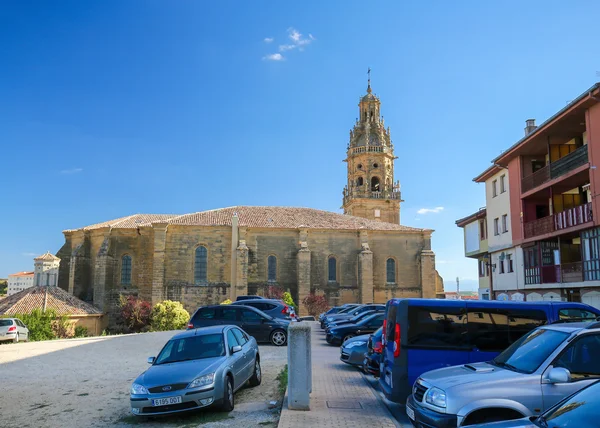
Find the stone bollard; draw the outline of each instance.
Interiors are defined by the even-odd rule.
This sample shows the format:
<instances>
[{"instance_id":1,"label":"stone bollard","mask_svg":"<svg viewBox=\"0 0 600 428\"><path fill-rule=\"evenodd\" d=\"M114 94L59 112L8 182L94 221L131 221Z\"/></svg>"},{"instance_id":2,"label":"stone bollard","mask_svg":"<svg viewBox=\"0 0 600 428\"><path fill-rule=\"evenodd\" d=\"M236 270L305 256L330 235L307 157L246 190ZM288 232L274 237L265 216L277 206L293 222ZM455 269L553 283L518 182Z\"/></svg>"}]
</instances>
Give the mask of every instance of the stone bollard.
<instances>
[{"instance_id":1,"label":"stone bollard","mask_svg":"<svg viewBox=\"0 0 600 428\"><path fill-rule=\"evenodd\" d=\"M288 410L310 410L310 394L312 387L311 337L311 325L307 322L302 322L298 323L291 323L288 328Z\"/></svg>"}]
</instances>

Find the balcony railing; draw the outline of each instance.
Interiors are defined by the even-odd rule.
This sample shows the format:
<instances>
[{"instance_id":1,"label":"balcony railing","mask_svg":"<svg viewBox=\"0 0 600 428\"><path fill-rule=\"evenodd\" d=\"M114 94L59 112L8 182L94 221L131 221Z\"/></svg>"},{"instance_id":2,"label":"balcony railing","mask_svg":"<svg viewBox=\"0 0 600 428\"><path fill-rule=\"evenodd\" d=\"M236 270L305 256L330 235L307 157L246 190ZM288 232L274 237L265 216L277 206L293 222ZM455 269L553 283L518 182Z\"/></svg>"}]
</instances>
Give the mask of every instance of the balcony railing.
<instances>
[{"instance_id":1,"label":"balcony railing","mask_svg":"<svg viewBox=\"0 0 600 428\"><path fill-rule=\"evenodd\" d=\"M368 146L364 146L352 147L348 149L349 154L372 153L386 153L391 152L391 148L384 146L380 146L370 145Z\"/></svg>"},{"instance_id":2,"label":"balcony railing","mask_svg":"<svg viewBox=\"0 0 600 428\"><path fill-rule=\"evenodd\" d=\"M538 267L528 268L525 269L526 275L526 284L542 284L565 283L582 282L584 281L583 268L583 262L574 262L572 263L566 263L559 265L554 265Z\"/></svg>"},{"instance_id":3,"label":"balcony railing","mask_svg":"<svg viewBox=\"0 0 600 428\"><path fill-rule=\"evenodd\" d=\"M522 194L550 180L561 176L588 162L588 149L587 145L583 145L569 154L546 166L532 174L522 179Z\"/></svg>"},{"instance_id":4,"label":"balcony railing","mask_svg":"<svg viewBox=\"0 0 600 428\"><path fill-rule=\"evenodd\" d=\"M573 263L569 263L561 264L560 267L561 279L563 283L576 282L583 282L583 262L575 262Z\"/></svg>"},{"instance_id":5,"label":"balcony railing","mask_svg":"<svg viewBox=\"0 0 600 428\"><path fill-rule=\"evenodd\" d=\"M379 191L357 190L356 188L349 190L346 188L344 191L344 199L343 197L344 204L350 200L357 198L378 199L401 200L401 191Z\"/></svg>"},{"instance_id":6,"label":"balcony railing","mask_svg":"<svg viewBox=\"0 0 600 428\"><path fill-rule=\"evenodd\" d=\"M551 166L547 165L534 173L522 179L522 194L550 180L550 167Z\"/></svg>"},{"instance_id":7,"label":"balcony railing","mask_svg":"<svg viewBox=\"0 0 600 428\"><path fill-rule=\"evenodd\" d=\"M593 221L591 203L585 204L571 208L559 213L529 222L524 223L524 235L525 239L567 229Z\"/></svg>"}]
</instances>

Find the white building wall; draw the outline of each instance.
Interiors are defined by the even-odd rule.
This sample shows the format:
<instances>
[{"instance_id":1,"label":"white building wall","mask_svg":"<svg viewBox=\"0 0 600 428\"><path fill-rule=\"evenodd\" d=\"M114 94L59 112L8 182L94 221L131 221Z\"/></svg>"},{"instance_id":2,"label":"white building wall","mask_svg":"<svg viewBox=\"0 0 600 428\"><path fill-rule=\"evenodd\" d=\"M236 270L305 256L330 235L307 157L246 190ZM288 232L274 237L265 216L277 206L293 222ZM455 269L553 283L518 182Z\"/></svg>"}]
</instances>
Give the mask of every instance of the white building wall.
<instances>
[{"instance_id":1,"label":"white building wall","mask_svg":"<svg viewBox=\"0 0 600 428\"><path fill-rule=\"evenodd\" d=\"M7 295L9 296L24 290L28 288L33 286L33 279L34 279L33 275L9 275L7 283Z\"/></svg>"},{"instance_id":2,"label":"white building wall","mask_svg":"<svg viewBox=\"0 0 600 428\"><path fill-rule=\"evenodd\" d=\"M479 250L480 246L480 233L479 220L477 220L465 226L465 253L471 253Z\"/></svg>"}]
</instances>

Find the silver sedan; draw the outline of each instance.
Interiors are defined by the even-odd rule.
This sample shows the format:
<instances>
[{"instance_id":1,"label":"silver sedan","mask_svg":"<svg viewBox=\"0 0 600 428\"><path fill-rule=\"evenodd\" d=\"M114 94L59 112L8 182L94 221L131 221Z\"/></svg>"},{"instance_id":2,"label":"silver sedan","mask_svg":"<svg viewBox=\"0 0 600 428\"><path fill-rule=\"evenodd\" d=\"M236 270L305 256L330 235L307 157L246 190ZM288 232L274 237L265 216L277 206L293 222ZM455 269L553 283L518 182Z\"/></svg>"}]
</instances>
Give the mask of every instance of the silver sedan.
<instances>
[{"instance_id":1,"label":"silver sedan","mask_svg":"<svg viewBox=\"0 0 600 428\"><path fill-rule=\"evenodd\" d=\"M5 341L11 341L15 343L22 341L29 341L29 330L22 321L16 318L2 318L0 321L0 342Z\"/></svg>"},{"instance_id":2,"label":"silver sedan","mask_svg":"<svg viewBox=\"0 0 600 428\"><path fill-rule=\"evenodd\" d=\"M259 350L255 339L236 326L226 325L193 329L176 335L165 345L156 358L151 356L147 361L152 365L133 382L130 393L131 413L140 416L148 416L180 412L214 405L230 412L234 407L234 392L248 383L252 386L258 386L261 382L261 371Z\"/></svg>"}]
</instances>

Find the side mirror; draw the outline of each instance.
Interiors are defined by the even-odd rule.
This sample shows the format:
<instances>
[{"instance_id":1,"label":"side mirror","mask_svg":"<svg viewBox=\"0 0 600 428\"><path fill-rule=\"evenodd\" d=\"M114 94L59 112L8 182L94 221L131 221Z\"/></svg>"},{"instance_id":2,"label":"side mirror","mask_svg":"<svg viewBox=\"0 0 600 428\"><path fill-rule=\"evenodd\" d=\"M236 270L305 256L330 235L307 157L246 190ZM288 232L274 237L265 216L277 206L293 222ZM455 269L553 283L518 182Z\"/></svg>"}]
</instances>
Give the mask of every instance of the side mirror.
<instances>
[{"instance_id":1,"label":"side mirror","mask_svg":"<svg viewBox=\"0 0 600 428\"><path fill-rule=\"evenodd\" d=\"M155 360L155 357L148 357L147 362L149 364L153 364Z\"/></svg>"},{"instance_id":2,"label":"side mirror","mask_svg":"<svg viewBox=\"0 0 600 428\"><path fill-rule=\"evenodd\" d=\"M240 346L233 346L231 349L232 354L234 354L238 352L242 351L242 347Z\"/></svg>"},{"instance_id":3,"label":"side mirror","mask_svg":"<svg viewBox=\"0 0 600 428\"><path fill-rule=\"evenodd\" d=\"M566 383L570 382L571 378L571 374L567 369L560 367L553 367L550 371L547 378L549 383L553 384L562 383Z\"/></svg>"}]
</instances>

